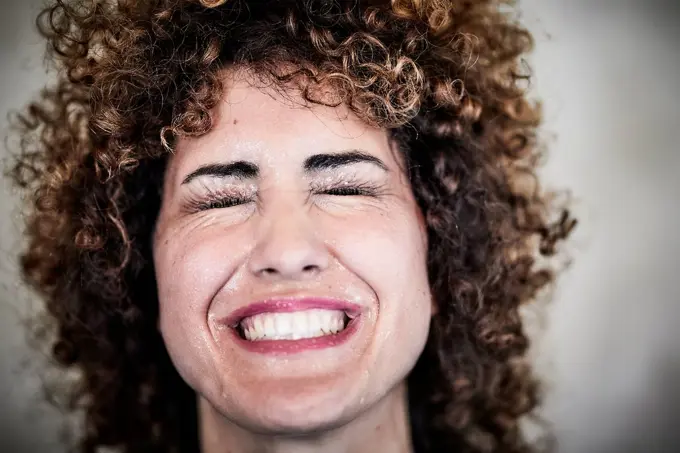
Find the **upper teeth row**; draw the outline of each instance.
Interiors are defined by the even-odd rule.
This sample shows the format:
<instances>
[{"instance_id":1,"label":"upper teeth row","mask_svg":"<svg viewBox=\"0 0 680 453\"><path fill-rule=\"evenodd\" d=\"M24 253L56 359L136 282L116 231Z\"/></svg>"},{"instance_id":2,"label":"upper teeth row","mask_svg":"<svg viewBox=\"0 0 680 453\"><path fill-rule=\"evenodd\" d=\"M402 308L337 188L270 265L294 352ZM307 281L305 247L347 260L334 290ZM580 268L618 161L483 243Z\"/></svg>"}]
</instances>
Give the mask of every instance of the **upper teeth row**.
<instances>
[{"instance_id":1,"label":"upper teeth row","mask_svg":"<svg viewBox=\"0 0 680 453\"><path fill-rule=\"evenodd\" d=\"M339 332L344 328L345 316L344 311L316 309L303 311L291 312L263 313L246 318L240 324L246 339L253 341L262 339L275 340L288 339L292 340L322 336Z\"/></svg>"}]
</instances>

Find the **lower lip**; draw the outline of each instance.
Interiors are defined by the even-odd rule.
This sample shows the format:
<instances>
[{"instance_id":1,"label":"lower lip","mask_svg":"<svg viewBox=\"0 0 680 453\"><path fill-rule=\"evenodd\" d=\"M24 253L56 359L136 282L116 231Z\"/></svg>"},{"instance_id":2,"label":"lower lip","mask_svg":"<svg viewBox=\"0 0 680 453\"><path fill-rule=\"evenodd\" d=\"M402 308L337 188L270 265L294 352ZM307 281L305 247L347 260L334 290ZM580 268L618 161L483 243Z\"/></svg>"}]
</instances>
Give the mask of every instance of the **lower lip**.
<instances>
[{"instance_id":1,"label":"lower lip","mask_svg":"<svg viewBox=\"0 0 680 453\"><path fill-rule=\"evenodd\" d=\"M345 329L338 333L333 335L326 335L318 337L295 340L264 340L250 341L242 338L236 329L232 328L231 331L237 343L245 349L251 352L263 354L284 355L288 355L311 350L325 349L338 346L348 341L358 330L361 316L351 319Z\"/></svg>"}]
</instances>

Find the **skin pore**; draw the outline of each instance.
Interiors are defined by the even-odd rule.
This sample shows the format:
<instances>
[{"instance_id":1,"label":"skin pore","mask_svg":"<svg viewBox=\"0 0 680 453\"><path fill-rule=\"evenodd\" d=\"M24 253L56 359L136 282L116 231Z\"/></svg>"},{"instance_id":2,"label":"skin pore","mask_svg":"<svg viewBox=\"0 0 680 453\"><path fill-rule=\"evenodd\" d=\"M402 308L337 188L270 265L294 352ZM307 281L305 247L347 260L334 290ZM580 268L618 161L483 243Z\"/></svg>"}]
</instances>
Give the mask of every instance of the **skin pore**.
<instances>
[{"instance_id":1,"label":"skin pore","mask_svg":"<svg viewBox=\"0 0 680 453\"><path fill-rule=\"evenodd\" d=\"M411 452L405 380L425 346L433 307L426 270L427 242L423 221L398 155L384 130L374 129L352 115L346 107L304 105L267 88L253 86L245 70L229 70L224 72L226 92L213 117L214 127L206 136L180 139L166 171L162 205L154 237L154 259L160 303L159 327L174 365L198 396L202 451L206 453ZM329 347L277 353L251 351L227 318L252 303L269 300L296 300L302 298L326 298L351 303L359 307L352 334L342 343Z\"/></svg>"}]
</instances>

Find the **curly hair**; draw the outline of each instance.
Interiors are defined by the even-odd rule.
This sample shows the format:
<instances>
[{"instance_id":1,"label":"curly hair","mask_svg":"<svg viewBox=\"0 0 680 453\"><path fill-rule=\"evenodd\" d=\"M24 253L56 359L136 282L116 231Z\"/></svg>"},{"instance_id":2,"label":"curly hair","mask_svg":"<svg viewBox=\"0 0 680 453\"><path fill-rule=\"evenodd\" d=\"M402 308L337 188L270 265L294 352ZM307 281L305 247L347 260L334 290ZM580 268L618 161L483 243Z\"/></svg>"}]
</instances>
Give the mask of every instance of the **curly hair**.
<instances>
[{"instance_id":1,"label":"curly hair","mask_svg":"<svg viewBox=\"0 0 680 453\"><path fill-rule=\"evenodd\" d=\"M20 142L9 174L26 195L26 247L21 256L23 278L44 300L55 330L51 353L61 367L80 371L69 408L84 411L85 424L76 449L88 453L107 445L125 452L197 452L196 396L174 369L157 328L158 300L151 254L151 238L161 200L160 188L167 159L178 136L202 136L213 126L211 112L224 92L219 71L227 65L246 66L277 87L295 82L309 101L321 103L312 87L330 83L339 100L366 122L387 129L404 151L415 197L424 216L428 237L428 275L438 309L432 320L427 346L408 380L413 437L418 452L521 453L536 451L520 430L520 420L540 404L540 386L526 358L529 343L519 310L555 279L555 271L538 266L541 257L555 255L557 243L568 236L576 221L538 186L536 170L544 151L537 139L540 107L528 99L525 85L530 76L522 58L532 47L532 35L517 21L510 1L478 0L139 0L55 0L41 12L37 23L59 72L57 81L16 118Z\"/></svg>"}]
</instances>

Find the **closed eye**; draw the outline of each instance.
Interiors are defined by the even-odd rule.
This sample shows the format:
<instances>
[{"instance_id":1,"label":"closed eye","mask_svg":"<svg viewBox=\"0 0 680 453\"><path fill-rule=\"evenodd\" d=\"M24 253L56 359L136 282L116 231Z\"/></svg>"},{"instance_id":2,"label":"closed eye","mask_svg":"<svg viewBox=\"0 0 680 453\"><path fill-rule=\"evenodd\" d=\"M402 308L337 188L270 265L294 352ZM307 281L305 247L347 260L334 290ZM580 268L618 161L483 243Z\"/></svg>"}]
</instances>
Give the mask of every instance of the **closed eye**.
<instances>
[{"instance_id":1,"label":"closed eye","mask_svg":"<svg viewBox=\"0 0 680 453\"><path fill-rule=\"evenodd\" d=\"M376 197L380 195L384 188L382 184L369 181L358 181L353 178L349 178L349 180L345 180L330 182L326 181L317 183L312 185L311 190L311 194L338 196L359 196Z\"/></svg>"},{"instance_id":2,"label":"closed eye","mask_svg":"<svg viewBox=\"0 0 680 453\"><path fill-rule=\"evenodd\" d=\"M375 191L370 189L359 187L339 187L337 188L333 188L322 191L321 193L329 195L348 196L371 196L375 195Z\"/></svg>"},{"instance_id":3,"label":"closed eye","mask_svg":"<svg viewBox=\"0 0 680 453\"><path fill-rule=\"evenodd\" d=\"M235 206L240 205L246 203L250 201L250 199L239 197L220 197L222 198L217 198L200 202L197 207L199 210L216 209L226 208Z\"/></svg>"},{"instance_id":4,"label":"closed eye","mask_svg":"<svg viewBox=\"0 0 680 453\"><path fill-rule=\"evenodd\" d=\"M245 204L253 201L253 198L239 195L233 195L210 193L190 198L184 204L184 208L188 213L193 213L215 209L220 209L229 208Z\"/></svg>"}]
</instances>

